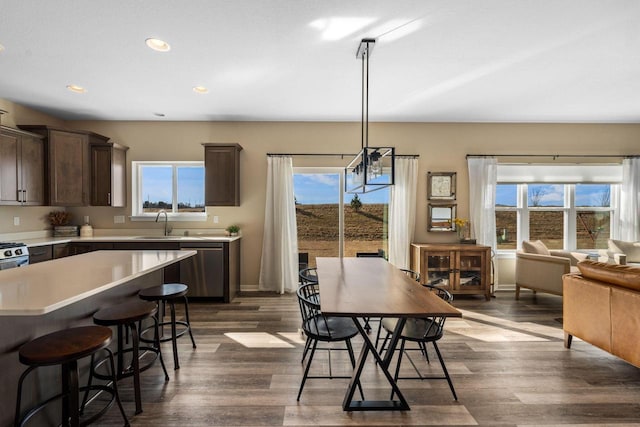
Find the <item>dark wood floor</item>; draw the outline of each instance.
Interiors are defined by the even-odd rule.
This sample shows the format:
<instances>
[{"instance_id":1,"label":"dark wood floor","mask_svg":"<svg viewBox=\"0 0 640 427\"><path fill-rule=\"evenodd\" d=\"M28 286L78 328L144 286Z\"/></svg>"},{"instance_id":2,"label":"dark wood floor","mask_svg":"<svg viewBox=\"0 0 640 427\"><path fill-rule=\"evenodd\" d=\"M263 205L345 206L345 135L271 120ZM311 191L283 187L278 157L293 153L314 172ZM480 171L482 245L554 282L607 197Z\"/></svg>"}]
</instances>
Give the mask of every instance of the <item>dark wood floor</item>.
<instances>
[{"instance_id":1,"label":"dark wood floor","mask_svg":"<svg viewBox=\"0 0 640 427\"><path fill-rule=\"evenodd\" d=\"M447 321L445 335L440 345L459 397L455 402L445 381L401 381L400 386L413 409L405 412L342 412L341 405L348 380L309 380L299 403L296 397L302 373L301 357L303 342L298 331L300 320L295 296L247 295L236 298L231 304L191 303L191 317L198 348L193 350L187 337L181 338L179 349L181 368L174 372L170 345L162 347L172 379L165 384L158 364L143 374L143 413L135 416L130 378L119 382L126 410L133 426L226 426L397 425L567 426L640 425L640 370L576 338L571 350L564 349L561 330L562 298L550 295L525 293L515 302L513 292L498 292L496 297L487 302L481 297L457 297L453 304L463 311L463 319ZM363 384L367 398L388 396L389 387L371 362L365 371ZM345 352L331 351L333 372L350 373ZM328 370L327 351L319 353L312 369L317 373ZM122 425L117 412L113 407L98 425ZM425 373L431 368L416 353L413 358ZM410 373L410 364L403 364L403 371ZM435 355L430 347L433 362Z\"/></svg>"}]
</instances>

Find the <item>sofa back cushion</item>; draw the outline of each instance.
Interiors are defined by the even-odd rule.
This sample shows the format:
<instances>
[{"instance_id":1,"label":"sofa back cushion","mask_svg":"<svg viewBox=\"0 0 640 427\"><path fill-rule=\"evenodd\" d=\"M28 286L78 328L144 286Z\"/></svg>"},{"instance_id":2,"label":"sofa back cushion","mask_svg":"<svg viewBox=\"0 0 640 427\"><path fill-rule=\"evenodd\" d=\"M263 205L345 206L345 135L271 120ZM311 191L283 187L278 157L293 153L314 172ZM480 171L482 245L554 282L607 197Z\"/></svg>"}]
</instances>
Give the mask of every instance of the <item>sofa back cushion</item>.
<instances>
[{"instance_id":1,"label":"sofa back cushion","mask_svg":"<svg viewBox=\"0 0 640 427\"><path fill-rule=\"evenodd\" d=\"M626 265L621 265L597 262L589 260L578 262L578 268L583 277L589 279L612 284L626 288L640 291L640 268Z\"/></svg>"},{"instance_id":2,"label":"sofa back cushion","mask_svg":"<svg viewBox=\"0 0 640 427\"><path fill-rule=\"evenodd\" d=\"M626 255L626 261L640 263L640 242L632 242L612 239L608 239L608 251L611 253L622 253Z\"/></svg>"},{"instance_id":3,"label":"sofa back cushion","mask_svg":"<svg viewBox=\"0 0 640 427\"><path fill-rule=\"evenodd\" d=\"M537 254L542 255L550 255L549 251L545 244L540 240L530 242L532 241L522 241L522 248L525 253Z\"/></svg>"}]
</instances>

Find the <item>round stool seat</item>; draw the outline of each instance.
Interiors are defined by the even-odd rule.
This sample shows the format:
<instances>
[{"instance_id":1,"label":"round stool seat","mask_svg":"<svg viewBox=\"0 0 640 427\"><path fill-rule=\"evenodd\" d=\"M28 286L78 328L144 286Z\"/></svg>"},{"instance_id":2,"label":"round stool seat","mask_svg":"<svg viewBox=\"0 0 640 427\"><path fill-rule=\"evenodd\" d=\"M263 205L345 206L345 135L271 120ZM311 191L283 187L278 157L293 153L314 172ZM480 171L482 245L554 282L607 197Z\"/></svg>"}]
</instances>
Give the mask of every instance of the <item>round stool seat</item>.
<instances>
[{"instance_id":1,"label":"round stool seat","mask_svg":"<svg viewBox=\"0 0 640 427\"><path fill-rule=\"evenodd\" d=\"M43 366L60 364L65 363L88 356L108 346L112 338L112 333L111 329L104 326L85 326L66 329L48 334L35 339L23 345L19 351L19 358L21 363L31 366Z\"/></svg>"},{"instance_id":2,"label":"round stool seat","mask_svg":"<svg viewBox=\"0 0 640 427\"><path fill-rule=\"evenodd\" d=\"M155 303L138 300L132 300L132 301L101 309L92 316L95 324L106 326L125 324L142 320L155 315L157 311L157 306Z\"/></svg>"},{"instance_id":3,"label":"round stool seat","mask_svg":"<svg viewBox=\"0 0 640 427\"><path fill-rule=\"evenodd\" d=\"M138 294L141 299L148 301L164 300L178 298L185 296L188 291L188 285L172 283L170 284L165 284L140 290Z\"/></svg>"}]
</instances>

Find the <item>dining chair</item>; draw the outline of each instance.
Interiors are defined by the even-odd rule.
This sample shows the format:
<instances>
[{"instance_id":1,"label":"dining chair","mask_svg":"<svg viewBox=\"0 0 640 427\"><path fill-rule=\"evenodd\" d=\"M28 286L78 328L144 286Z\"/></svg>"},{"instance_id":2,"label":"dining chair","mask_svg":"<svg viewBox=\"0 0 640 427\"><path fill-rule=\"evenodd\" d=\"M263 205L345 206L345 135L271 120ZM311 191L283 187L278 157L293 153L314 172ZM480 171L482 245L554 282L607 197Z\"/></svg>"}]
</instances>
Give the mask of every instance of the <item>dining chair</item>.
<instances>
[{"instance_id":1,"label":"dining chair","mask_svg":"<svg viewBox=\"0 0 640 427\"><path fill-rule=\"evenodd\" d=\"M408 318L400 336L400 346L395 373L394 377L396 381L400 379L417 379L421 380L430 379L446 379L448 383L455 400L457 400L457 396L451 379L440 351L437 342L444 336L444 326L446 317L431 317L427 318ZM418 368L406 351L417 349L409 349L405 348L407 341L418 343L420 351L424 354L425 352L423 346L430 342L433 346L438 357L444 376L425 376L421 374ZM405 353L417 374L417 377L400 377L399 374L403 356ZM397 319L393 318L386 318L382 320L382 326L387 332L382 345L383 350L396 325ZM447 290L430 285L424 285L446 302L451 303L454 298Z\"/></svg>"},{"instance_id":2,"label":"dining chair","mask_svg":"<svg viewBox=\"0 0 640 427\"><path fill-rule=\"evenodd\" d=\"M330 343L345 341L346 346L352 367L355 368L355 357L351 343L351 339L359 333L351 318L345 317L332 317L324 316L320 309L320 297L317 283L308 283L301 286L296 290L302 319L302 328L310 343L311 351L306 365L297 398L298 402L307 379L316 379L320 378L333 379L339 378L350 379L352 375L340 376L333 375L331 363L331 355L329 352L329 376L310 376L309 371L319 341ZM361 384L357 383L363 400L364 400ZM327 350L331 352L330 346ZM305 357L303 354L303 362Z\"/></svg>"},{"instance_id":3,"label":"dining chair","mask_svg":"<svg viewBox=\"0 0 640 427\"><path fill-rule=\"evenodd\" d=\"M414 280L419 283L420 283L421 277L419 273L413 270L401 268L399 270L401 271ZM377 349L378 347L379 341L382 327L381 318L376 337L375 346Z\"/></svg>"},{"instance_id":4,"label":"dining chair","mask_svg":"<svg viewBox=\"0 0 640 427\"><path fill-rule=\"evenodd\" d=\"M316 267L311 267L307 268L304 268L299 271L299 281L300 285L311 283L318 283L318 280L317 271Z\"/></svg>"}]
</instances>

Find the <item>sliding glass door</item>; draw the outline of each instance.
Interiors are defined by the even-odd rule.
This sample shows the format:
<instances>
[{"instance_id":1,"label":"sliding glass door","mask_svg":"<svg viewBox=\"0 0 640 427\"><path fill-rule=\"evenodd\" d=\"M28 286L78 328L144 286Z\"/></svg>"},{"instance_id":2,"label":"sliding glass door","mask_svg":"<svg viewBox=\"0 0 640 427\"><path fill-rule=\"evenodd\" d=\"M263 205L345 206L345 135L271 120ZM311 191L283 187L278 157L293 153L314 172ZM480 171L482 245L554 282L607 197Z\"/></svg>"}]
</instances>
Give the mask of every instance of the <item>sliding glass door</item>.
<instances>
[{"instance_id":1,"label":"sliding glass door","mask_svg":"<svg viewBox=\"0 0 640 427\"><path fill-rule=\"evenodd\" d=\"M389 189L382 189L371 193L356 195L344 193L343 168L294 168L294 186L298 239L301 266L315 266L315 258L319 256L345 256L349 257L378 254L386 257L388 249L388 219Z\"/></svg>"}]
</instances>

